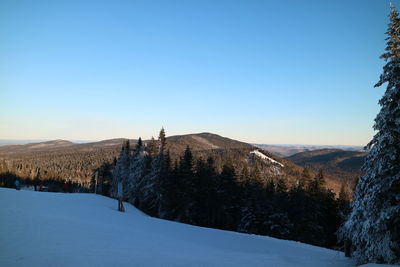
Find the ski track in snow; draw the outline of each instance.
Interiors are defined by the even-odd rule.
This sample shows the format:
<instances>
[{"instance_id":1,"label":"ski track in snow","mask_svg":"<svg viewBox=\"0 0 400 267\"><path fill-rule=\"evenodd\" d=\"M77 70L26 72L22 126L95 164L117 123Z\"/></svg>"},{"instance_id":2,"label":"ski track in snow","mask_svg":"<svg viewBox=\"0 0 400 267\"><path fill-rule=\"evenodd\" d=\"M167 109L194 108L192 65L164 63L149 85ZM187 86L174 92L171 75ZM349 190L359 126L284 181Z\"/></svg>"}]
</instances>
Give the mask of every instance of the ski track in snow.
<instances>
[{"instance_id":1,"label":"ski track in snow","mask_svg":"<svg viewBox=\"0 0 400 267\"><path fill-rule=\"evenodd\" d=\"M193 226L150 217L144 214L128 203L124 203L126 213L117 212L117 200L98 195L90 194L72 194L40 192L0 188L0 259L0 266L146 266L247 266L275 266L279 267L296 266L318 267L325 266L354 266L352 261L344 257L343 253L297 242L282 240L266 237Z\"/></svg>"},{"instance_id":2,"label":"ski track in snow","mask_svg":"<svg viewBox=\"0 0 400 267\"><path fill-rule=\"evenodd\" d=\"M281 163L265 155L258 150L255 150L249 153L254 154L259 157L265 160L267 160L273 163L280 165L282 167L283 167L285 166Z\"/></svg>"}]
</instances>

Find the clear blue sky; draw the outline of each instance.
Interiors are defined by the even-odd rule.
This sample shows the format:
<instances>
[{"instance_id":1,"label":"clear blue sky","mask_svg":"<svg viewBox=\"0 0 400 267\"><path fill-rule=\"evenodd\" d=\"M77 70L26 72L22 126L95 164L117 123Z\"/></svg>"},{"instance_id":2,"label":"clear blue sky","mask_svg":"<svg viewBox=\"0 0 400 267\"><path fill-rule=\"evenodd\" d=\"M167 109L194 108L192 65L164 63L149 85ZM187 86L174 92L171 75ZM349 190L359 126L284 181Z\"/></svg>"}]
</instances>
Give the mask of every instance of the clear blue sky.
<instances>
[{"instance_id":1,"label":"clear blue sky","mask_svg":"<svg viewBox=\"0 0 400 267\"><path fill-rule=\"evenodd\" d=\"M377 103L386 88L372 88L382 71L383 61L378 58L385 48L384 34L388 21L389 1L380 0L302 1L297 0L255 1L250 0L236 1L193 1L189 0L175 1L36 1L2 0L0 7L0 139L63 139L96 140L120 137L147 138L158 133L163 125L168 135L208 131L246 142L288 144L330 144L365 145L373 135L373 120L379 109Z\"/></svg>"}]
</instances>

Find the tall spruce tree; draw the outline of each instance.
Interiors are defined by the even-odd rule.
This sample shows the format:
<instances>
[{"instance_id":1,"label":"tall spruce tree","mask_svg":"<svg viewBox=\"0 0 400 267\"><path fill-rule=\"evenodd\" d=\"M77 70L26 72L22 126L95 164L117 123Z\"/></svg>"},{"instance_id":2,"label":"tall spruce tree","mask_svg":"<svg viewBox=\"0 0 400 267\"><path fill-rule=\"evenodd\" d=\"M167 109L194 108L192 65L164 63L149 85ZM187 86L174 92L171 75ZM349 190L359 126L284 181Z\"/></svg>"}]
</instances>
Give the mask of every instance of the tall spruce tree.
<instances>
[{"instance_id":1,"label":"tall spruce tree","mask_svg":"<svg viewBox=\"0 0 400 267\"><path fill-rule=\"evenodd\" d=\"M306 188L307 184L308 186L311 180L311 175L307 167L304 167L302 173L298 182L298 188L302 190Z\"/></svg>"},{"instance_id":2,"label":"tall spruce tree","mask_svg":"<svg viewBox=\"0 0 400 267\"><path fill-rule=\"evenodd\" d=\"M144 150L143 144L141 138L139 137L135 150L130 160L128 180L128 184L126 188L128 192L127 194L129 202L133 204L137 207L141 207L142 194L141 196L143 180L145 174L146 168L146 153Z\"/></svg>"},{"instance_id":3,"label":"tall spruce tree","mask_svg":"<svg viewBox=\"0 0 400 267\"><path fill-rule=\"evenodd\" d=\"M145 209L147 213L153 216L159 216L160 211L161 199L161 192L160 188L162 176L167 176L169 168L169 161L167 166L165 161L164 148L166 143L165 140L165 132L162 128L158 140L158 144L152 137L151 143L150 152L155 154L152 160L149 172L144 179L143 190L142 189L143 198L143 202L146 207ZM157 150L157 146L159 148L158 151L152 151L152 149Z\"/></svg>"},{"instance_id":4,"label":"tall spruce tree","mask_svg":"<svg viewBox=\"0 0 400 267\"><path fill-rule=\"evenodd\" d=\"M127 181L129 172L130 156L130 143L128 139L127 141L125 141L122 147L119 157L116 162L113 174L112 184L110 190L110 195L114 197L116 196L118 183L121 182L125 185Z\"/></svg>"},{"instance_id":5,"label":"tall spruce tree","mask_svg":"<svg viewBox=\"0 0 400 267\"><path fill-rule=\"evenodd\" d=\"M153 136L147 145L147 150L150 156L153 157L157 155L158 151L158 146L157 142L154 138Z\"/></svg>"},{"instance_id":6,"label":"tall spruce tree","mask_svg":"<svg viewBox=\"0 0 400 267\"><path fill-rule=\"evenodd\" d=\"M369 150L363 168L365 174L360 177L353 197L352 212L339 232L341 238L352 244L352 255L358 264L369 262L400 264L400 258L400 24L399 15L395 7L391 5L387 35L387 43L386 52L381 56L386 62L379 80L375 87L387 84L386 92L379 102L381 109L375 120L374 128L376 133L372 140L367 146Z\"/></svg>"},{"instance_id":7,"label":"tall spruce tree","mask_svg":"<svg viewBox=\"0 0 400 267\"><path fill-rule=\"evenodd\" d=\"M240 206L239 189L236 183L236 175L234 167L230 165L225 164L222 168L222 172L218 175L216 184L217 194L217 204L220 205L220 211L219 218L220 228L224 229L233 230L237 229L237 225L240 220Z\"/></svg>"},{"instance_id":8,"label":"tall spruce tree","mask_svg":"<svg viewBox=\"0 0 400 267\"><path fill-rule=\"evenodd\" d=\"M193 156L191 150L188 145L180 158L178 174L179 178L179 193L180 197L179 201L178 212L179 213L178 217L180 221L188 223L193 223L193 218L192 216L194 211L195 201L194 197L196 193L195 182L195 178L193 168L193 162L194 164Z\"/></svg>"},{"instance_id":9,"label":"tall spruce tree","mask_svg":"<svg viewBox=\"0 0 400 267\"><path fill-rule=\"evenodd\" d=\"M170 209L171 205L171 194L174 194L175 185L171 173L172 173L171 166L171 159L169 149L163 157L163 160L161 166L159 181L158 189L160 198L159 203L159 209L158 213L161 218L169 219L171 216Z\"/></svg>"},{"instance_id":10,"label":"tall spruce tree","mask_svg":"<svg viewBox=\"0 0 400 267\"><path fill-rule=\"evenodd\" d=\"M317 174L314 178L314 179L309 181L308 189L312 194L316 194L322 192L324 189L325 183L326 183L322 169L319 169Z\"/></svg>"},{"instance_id":11,"label":"tall spruce tree","mask_svg":"<svg viewBox=\"0 0 400 267\"><path fill-rule=\"evenodd\" d=\"M142 151L143 147L143 143L141 137L139 137L138 141L135 148L135 153L137 153L141 151Z\"/></svg>"},{"instance_id":12,"label":"tall spruce tree","mask_svg":"<svg viewBox=\"0 0 400 267\"><path fill-rule=\"evenodd\" d=\"M162 126L162 129L160 131L158 141L159 139L159 151L162 152L165 150L166 144L166 136L164 128Z\"/></svg>"}]
</instances>

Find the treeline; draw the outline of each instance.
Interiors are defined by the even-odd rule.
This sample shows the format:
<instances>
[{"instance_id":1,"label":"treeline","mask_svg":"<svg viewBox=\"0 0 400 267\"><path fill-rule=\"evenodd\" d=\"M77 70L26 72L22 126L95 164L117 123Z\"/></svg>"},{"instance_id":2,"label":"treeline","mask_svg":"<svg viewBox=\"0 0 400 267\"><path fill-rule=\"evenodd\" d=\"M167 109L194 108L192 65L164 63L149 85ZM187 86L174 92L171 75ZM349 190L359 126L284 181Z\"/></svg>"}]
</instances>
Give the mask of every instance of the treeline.
<instances>
[{"instance_id":1,"label":"treeline","mask_svg":"<svg viewBox=\"0 0 400 267\"><path fill-rule=\"evenodd\" d=\"M0 173L0 187L15 188L15 181L18 179L21 183L23 187L36 187L39 192L39 188L42 188L43 191L54 192L64 192L66 191L71 193L76 192L83 193L92 191L86 186L76 182L68 181L60 179L48 179L42 180L37 177L33 179L26 177L22 177L10 172L5 173ZM66 185L67 190L65 190L65 183Z\"/></svg>"},{"instance_id":2,"label":"treeline","mask_svg":"<svg viewBox=\"0 0 400 267\"><path fill-rule=\"evenodd\" d=\"M201 226L270 236L300 241L307 243L331 248L337 245L335 233L340 225L343 217L347 213L349 198L344 188L336 199L334 193L324 187L325 182L322 170L313 178L306 168L295 185L288 185L285 179L270 179L266 184L257 179L257 169L244 168L240 170L235 169L231 164L227 163L218 169L212 157L195 159L189 146L185 150L178 160L172 160L166 148L165 132L162 128L158 141L151 146L144 146L140 138L133 151L127 141L123 147L114 168L112 178L109 182L111 196L116 196L118 182L122 182L124 191L124 200L129 202L148 214L155 217Z\"/></svg>"},{"instance_id":3,"label":"treeline","mask_svg":"<svg viewBox=\"0 0 400 267\"><path fill-rule=\"evenodd\" d=\"M0 173L12 173L22 178L27 178L34 179L37 177L42 180L55 180L62 179L82 184L86 183L90 183L94 169L98 168L104 163L111 163L118 155L121 146L115 147L116 146L104 149L94 149L89 151L69 150L62 149L55 151L50 151L30 152L6 155L0 156L4 158L0 160Z\"/></svg>"}]
</instances>

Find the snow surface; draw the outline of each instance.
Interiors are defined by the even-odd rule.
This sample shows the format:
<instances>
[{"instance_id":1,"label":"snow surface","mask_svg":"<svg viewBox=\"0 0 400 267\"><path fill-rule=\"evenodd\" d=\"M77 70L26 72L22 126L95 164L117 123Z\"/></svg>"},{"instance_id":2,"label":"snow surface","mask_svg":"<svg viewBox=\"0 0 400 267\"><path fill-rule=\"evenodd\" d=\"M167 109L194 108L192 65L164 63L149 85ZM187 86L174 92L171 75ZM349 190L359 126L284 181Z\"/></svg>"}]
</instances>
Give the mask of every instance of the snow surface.
<instances>
[{"instance_id":1,"label":"snow surface","mask_svg":"<svg viewBox=\"0 0 400 267\"><path fill-rule=\"evenodd\" d=\"M359 267L390 267L399 266L397 265L393 265L383 264L379 264L369 263L371 264L366 264L358 266Z\"/></svg>"},{"instance_id":2,"label":"snow surface","mask_svg":"<svg viewBox=\"0 0 400 267\"><path fill-rule=\"evenodd\" d=\"M285 166L281 163L265 155L258 150L255 150L249 153L254 154L259 157L265 160L267 160L273 163L280 165L282 167L283 167Z\"/></svg>"},{"instance_id":3,"label":"snow surface","mask_svg":"<svg viewBox=\"0 0 400 267\"><path fill-rule=\"evenodd\" d=\"M123 213L117 211L117 200L93 194L71 194L40 192L0 188L0 266L190 266L277 266L281 267L292 266L354 266L352 261L344 257L342 253L297 242L282 240L266 237L198 227L149 217L127 203L123 203L127 212Z\"/></svg>"}]
</instances>

